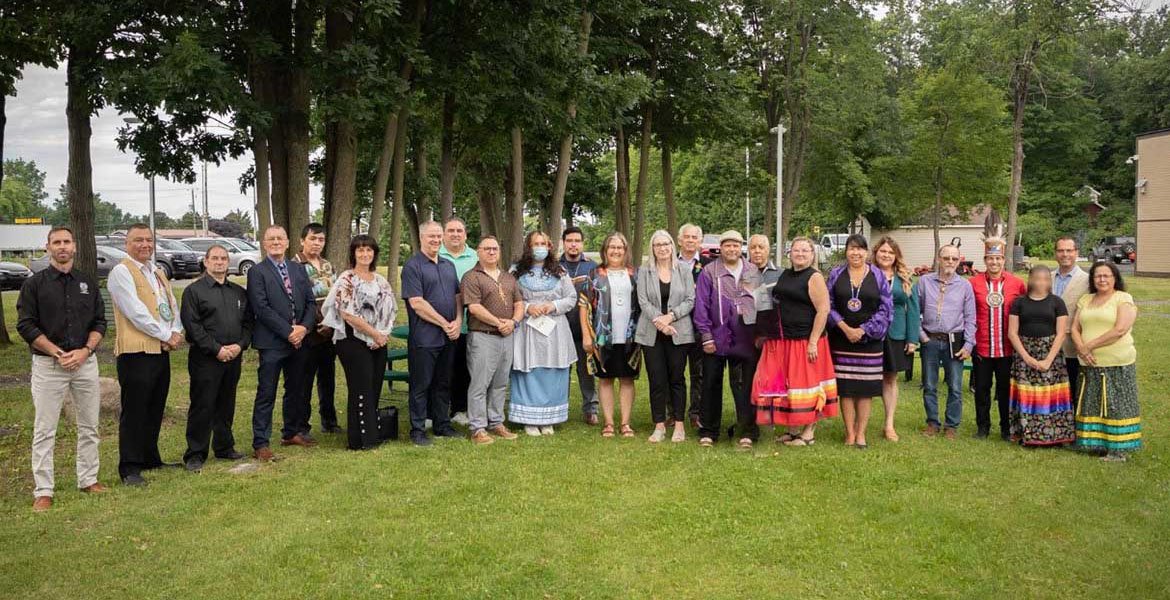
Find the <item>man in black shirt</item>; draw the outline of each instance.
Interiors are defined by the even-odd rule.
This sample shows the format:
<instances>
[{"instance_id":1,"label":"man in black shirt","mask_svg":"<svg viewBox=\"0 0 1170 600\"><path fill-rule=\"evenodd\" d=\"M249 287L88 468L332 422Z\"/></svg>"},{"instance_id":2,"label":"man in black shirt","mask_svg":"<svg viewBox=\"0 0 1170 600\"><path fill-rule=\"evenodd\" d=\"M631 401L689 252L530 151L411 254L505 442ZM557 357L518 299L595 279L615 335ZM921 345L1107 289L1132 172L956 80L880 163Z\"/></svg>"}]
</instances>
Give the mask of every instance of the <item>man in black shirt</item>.
<instances>
[{"instance_id":1,"label":"man in black shirt","mask_svg":"<svg viewBox=\"0 0 1170 600\"><path fill-rule=\"evenodd\" d=\"M100 288L92 276L72 269L75 248L72 230L56 226L49 233L46 249L50 256L50 265L24 282L17 303L18 318L17 329L32 351L31 390L35 411L32 451L32 464L35 486L34 510L43 511L51 507L54 487L53 454L57 425L66 391L71 394L76 408L77 430L77 485L82 492L101 493L107 489L97 481L99 466L99 434L98 430L100 395L98 366L94 354L107 328Z\"/></svg>"},{"instance_id":2,"label":"man in black shirt","mask_svg":"<svg viewBox=\"0 0 1170 600\"><path fill-rule=\"evenodd\" d=\"M190 405L186 434L188 447L183 458L188 471L198 472L208 457L208 447L214 430L214 450L216 458L238 460L246 456L235 449L232 431L237 387L241 372L241 354L249 346L253 325L253 316L245 288L226 279L230 257L221 245L212 245L206 252L204 260L206 274L188 286L183 293L180 315L189 345L188 370L190 377Z\"/></svg>"}]
</instances>

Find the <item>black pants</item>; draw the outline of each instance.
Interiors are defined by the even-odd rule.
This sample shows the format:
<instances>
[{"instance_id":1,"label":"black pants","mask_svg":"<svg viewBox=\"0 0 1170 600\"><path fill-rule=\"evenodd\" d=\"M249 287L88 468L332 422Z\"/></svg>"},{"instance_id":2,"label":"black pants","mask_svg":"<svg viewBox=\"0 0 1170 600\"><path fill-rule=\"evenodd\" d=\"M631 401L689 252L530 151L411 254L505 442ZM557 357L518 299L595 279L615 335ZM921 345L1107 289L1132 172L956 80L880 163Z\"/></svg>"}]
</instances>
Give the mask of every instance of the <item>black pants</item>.
<instances>
[{"instance_id":1,"label":"black pants","mask_svg":"<svg viewBox=\"0 0 1170 600\"><path fill-rule=\"evenodd\" d=\"M1078 358L1071 358L1065 357L1065 363L1069 381L1072 409L1075 416L1079 397L1079 378L1080 366Z\"/></svg>"},{"instance_id":2,"label":"black pants","mask_svg":"<svg viewBox=\"0 0 1170 600\"><path fill-rule=\"evenodd\" d=\"M705 354L700 343L697 342L689 346L688 353L689 383L689 390L690 404L687 412L688 416L697 416L701 413L700 408L702 404L703 390L703 366Z\"/></svg>"},{"instance_id":3,"label":"black pants","mask_svg":"<svg viewBox=\"0 0 1170 600\"><path fill-rule=\"evenodd\" d=\"M470 374L467 362L467 334L462 334L455 343L455 350L453 364L453 369L451 373L450 396L450 407L449 412L452 416L458 412L467 412L468 406L467 401L470 382Z\"/></svg>"},{"instance_id":4,"label":"black pants","mask_svg":"<svg viewBox=\"0 0 1170 600\"><path fill-rule=\"evenodd\" d=\"M303 346L297 350L290 346L284 348L260 350L257 389L253 414L253 449L269 447L276 393L282 370L284 375L284 394L282 402L283 427L281 433L282 439L289 439L302 432L307 431L310 409L303 382L309 350Z\"/></svg>"},{"instance_id":5,"label":"black pants","mask_svg":"<svg viewBox=\"0 0 1170 600\"><path fill-rule=\"evenodd\" d=\"M412 434L425 432L425 420L431 417L433 431L442 432L451 428L449 415L451 391L451 376L454 360L456 344L451 340L440 347L430 348L420 348L408 342L408 368L410 376L409 405L409 412Z\"/></svg>"},{"instance_id":6,"label":"black pants","mask_svg":"<svg viewBox=\"0 0 1170 600\"><path fill-rule=\"evenodd\" d=\"M234 451L234 438L232 430L236 401L237 386L241 373L242 358L225 363L205 354L202 350L192 347L188 353L188 371L190 378L190 405L186 429L187 449L183 458L185 463L195 458L206 462L210 441L216 457L224 457Z\"/></svg>"},{"instance_id":7,"label":"black pants","mask_svg":"<svg viewBox=\"0 0 1170 600\"><path fill-rule=\"evenodd\" d=\"M670 337L659 333L653 346L642 346L643 358L649 381L651 414L654 423L662 423L666 420L668 403L670 417L676 420L683 421L686 415L686 385L685 372L689 350L693 344L675 345Z\"/></svg>"},{"instance_id":8,"label":"black pants","mask_svg":"<svg viewBox=\"0 0 1170 600\"><path fill-rule=\"evenodd\" d=\"M723 400L723 376L725 368L731 369L729 382L736 410L737 422L734 435L740 438L749 438L754 441L759 438L759 429L755 422L755 411L751 404L750 395L750 387L755 371L755 364L753 360L705 353L702 365L703 381L703 393L701 406L699 436L718 440L722 420ZM739 377L734 374L738 369Z\"/></svg>"},{"instance_id":9,"label":"black pants","mask_svg":"<svg viewBox=\"0 0 1170 600\"><path fill-rule=\"evenodd\" d=\"M160 467L162 463L158 447L158 441L170 383L170 361L168 351L158 354L136 353L123 354L117 357L116 367L121 393L121 411L119 419L119 474L123 479L130 475L139 475L141 471Z\"/></svg>"},{"instance_id":10,"label":"black pants","mask_svg":"<svg viewBox=\"0 0 1170 600\"><path fill-rule=\"evenodd\" d=\"M349 449L370 448L378 444L379 438L378 434L377 411L387 359L387 353L385 347L374 350L369 348L368 343L351 336L336 343L336 352L344 370L348 388L347 411L347 440Z\"/></svg>"},{"instance_id":11,"label":"black pants","mask_svg":"<svg viewBox=\"0 0 1170 600\"><path fill-rule=\"evenodd\" d=\"M335 403L335 392L336 370L335 363L336 353L333 342L329 340L305 348L308 354L304 379L304 396L309 404L310 416L314 384L316 381L316 388L322 429L336 426L338 421ZM305 427L301 433L310 433L311 427L306 420Z\"/></svg>"},{"instance_id":12,"label":"black pants","mask_svg":"<svg viewBox=\"0 0 1170 600\"><path fill-rule=\"evenodd\" d=\"M977 427L979 431L990 432L991 422L990 415L992 383L994 377L995 398L998 408L1001 433L1010 433L1009 405L1011 366L1013 357L986 358L976 355L973 358L972 378L974 391Z\"/></svg>"}]
</instances>

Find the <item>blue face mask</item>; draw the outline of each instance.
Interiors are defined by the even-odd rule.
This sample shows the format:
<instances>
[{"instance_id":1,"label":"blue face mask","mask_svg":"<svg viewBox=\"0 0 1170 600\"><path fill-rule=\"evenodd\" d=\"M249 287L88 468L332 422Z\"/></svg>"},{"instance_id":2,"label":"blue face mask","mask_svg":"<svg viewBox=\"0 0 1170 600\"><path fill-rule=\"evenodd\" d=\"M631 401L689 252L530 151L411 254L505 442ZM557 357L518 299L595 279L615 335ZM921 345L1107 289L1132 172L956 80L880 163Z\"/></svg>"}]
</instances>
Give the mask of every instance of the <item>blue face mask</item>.
<instances>
[{"instance_id":1,"label":"blue face mask","mask_svg":"<svg viewBox=\"0 0 1170 600\"><path fill-rule=\"evenodd\" d=\"M533 247L533 258L537 261L544 261L547 257L549 253L549 249L546 247Z\"/></svg>"}]
</instances>

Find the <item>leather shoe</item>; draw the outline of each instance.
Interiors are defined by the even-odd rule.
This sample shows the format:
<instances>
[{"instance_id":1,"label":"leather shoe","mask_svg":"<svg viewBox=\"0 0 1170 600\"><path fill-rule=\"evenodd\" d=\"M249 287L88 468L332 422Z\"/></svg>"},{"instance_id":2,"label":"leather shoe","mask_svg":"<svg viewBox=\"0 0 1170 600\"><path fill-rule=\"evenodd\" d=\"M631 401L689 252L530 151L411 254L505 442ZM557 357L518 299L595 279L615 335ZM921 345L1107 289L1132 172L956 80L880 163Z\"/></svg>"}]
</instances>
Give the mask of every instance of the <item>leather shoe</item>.
<instances>
[{"instance_id":1,"label":"leather shoe","mask_svg":"<svg viewBox=\"0 0 1170 600\"><path fill-rule=\"evenodd\" d=\"M946 439L951 440L956 439L957 435L957 430L954 428L947 427L949 428L945 428L944 435Z\"/></svg>"},{"instance_id":2,"label":"leather shoe","mask_svg":"<svg viewBox=\"0 0 1170 600\"><path fill-rule=\"evenodd\" d=\"M124 485L136 487L145 486L149 483L139 474L131 474L126 476L122 480Z\"/></svg>"},{"instance_id":3,"label":"leather shoe","mask_svg":"<svg viewBox=\"0 0 1170 600\"><path fill-rule=\"evenodd\" d=\"M490 429L489 433L506 440L514 440L518 438L518 435L507 429L505 425L501 424Z\"/></svg>"},{"instance_id":4,"label":"leather shoe","mask_svg":"<svg viewBox=\"0 0 1170 600\"><path fill-rule=\"evenodd\" d=\"M196 473L200 472L203 467L203 462L197 459L192 459L186 463L186 470L189 472Z\"/></svg>"},{"instance_id":5,"label":"leather shoe","mask_svg":"<svg viewBox=\"0 0 1170 600\"><path fill-rule=\"evenodd\" d=\"M345 429L336 424L332 424L321 427L323 432L329 434L341 434L345 433Z\"/></svg>"},{"instance_id":6,"label":"leather shoe","mask_svg":"<svg viewBox=\"0 0 1170 600\"><path fill-rule=\"evenodd\" d=\"M454 438L462 438L463 436L457 431L453 427L448 426L447 428L434 432L435 437Z\"/></svg>"},{"instance_id":7,"label":"leather shoe","mask_svg":"<svg viewBox=\"0 0 1170 600\"><path fill-rule=\"evenodd\" d=\"M316 446L316 442L305 438L302 434L297 434L289 438L282 439L280 443L283 446L290 446L295 445L308 448Z\"/></svg>"},{"instance_id":8,"label":"leather shoe","mask_svg":"<svg viewBox=\"0 0 1170 600\"><path fill-rule=\"evenodd\" d=\"M472 442L477 445L485 445L494 443L494 439L485 430L481 429L475 432L471 437Z\"/></svg>"},{"instance_id":9,"label":"leather shoe","mask_svg":"<svg viewBox=\"0 0 1170 600\"><path fill-rule=\"evenodd\" d=\"M927 425L925 429L921 433L926 437L935 437L939 432L939 427L936 425Z\"/></svg>"},{"instance_id":10,"label":"leather shoe","mask_svg":"<svg viewBox=\"0 0 1170 600\"><path fill-rule=\"evenodd\" d=\"M975 437L979 439L984 439L989 437L989 430L986 428L978 428Z\"/></svg>"},{"instance_id":11,"label":"leather shoe","mask_svg":"<svg viewBox=\"0 0 1170 600\"><path fill-rule=\"evenodd\" d=\"M172 469L183 468L184 464L180 462L163 462L152 468L155 469Z\"/></svg>"},{"instance_id":12,"label":"leather shoe","mask_svg":"<svg viewBox=\"0 0 1170 600\"><path fill-rule=\"evenodd\" d=\"M34 501L32 510L35 512L43 512L48 510L51 508L53 500L51 496L37 496Z\"/></svg>"},{"instance_id":13,"label":"leather shoe","mask_svg":"<svg viewBox=\"0 0 1170 600\"><path fill-rule=\"evenodd\" d=\"M99 483L95 483L86 487L80 488L81 493L90 493L94 494L108 492L108 488L103 485Z\"/></svg>"},{"instance_id":14,"label":"leather shoe","mask_svg":"<svg viewBox=\"0 0 1170 600\"><path fill-rule=\"evenodd\" d=\"M597 414L592 413L585 415L585 420L586 425L595 426L599 424L599 419Z\"/></svg>"},{"instance_id":15,"label":"leather shoe","mask_svg":"<svg viewBox=\"0 0 1170 600\"><path fill-rule=\"evenodd\" d=\"M233 461L240 460L246 457L246 455L233 449L229 452L221 455L216 454L216 458L226 460L231 460Z\"/></svg>"},{"instance_id":16,"label":"leather shoe","mask_svg":"<svg viewBox=\"0 0 1170 600\"><path fill-rule=\"evenodd\" d=\"M253 454L254 458L261 461L271 461L275 460L275 456L271 450L267 447L261 447L263 448L256 449Z\"/></svg>"},{"instance_id":17,"label":"leather shoe","mask_svg":"<svg viewBox=\"0 0 1170 600\"><path fill-rule=\"evenodd\" d=\"M421 447L427 447L433 444L432 440L423 432L411 432L411 440L414 445Z\"/></svg>"}]
</instances>

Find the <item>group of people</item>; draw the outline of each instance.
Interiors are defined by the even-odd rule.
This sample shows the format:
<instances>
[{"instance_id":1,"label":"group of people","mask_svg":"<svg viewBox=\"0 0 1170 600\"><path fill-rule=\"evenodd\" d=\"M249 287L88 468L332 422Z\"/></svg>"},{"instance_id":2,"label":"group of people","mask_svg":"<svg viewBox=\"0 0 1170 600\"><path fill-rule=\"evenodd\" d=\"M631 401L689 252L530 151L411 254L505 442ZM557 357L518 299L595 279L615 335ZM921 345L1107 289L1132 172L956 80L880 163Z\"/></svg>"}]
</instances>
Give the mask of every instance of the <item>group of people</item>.
<instances>
[{"instance_id":1,"label":"group of people","mask_svg":"<svg viewBox=\"0 0 1170 600\"><path fill-rule=\"evenodd\" d=\"M948 245L938 251L937 270L914 279L894 238L848 237L844 263L824 275L815 264L815 244L806 236L792 240L788 269L772 264L768 237L725 231L713 258L701 254L702 230L685 224L675 239L663 229L651 234L649 263L635 269L627 239L618 232L604 237L596 264L585 256L583 231L569 226L562 235L560 257L547 233L530 232L514 265L501 264L501 242L488 234L470 249L462 219L419 226L420 249L401 269L401 293L406 309L410 440L428 447L431 437L464 437L452 423L466 424L475 445L518 438L504 422L521 425L528 436L547 436L569 419L570 370L576 367L584 420L608 438L636 436L631 424L636 380L645 365L653 427L648 442L684 442L688 421L702 446L713 446L721 435L725 372L737 418L725 433L742 450L758 442L762 426L775 426L785 446L811 446L819 420L842 416L846 445L865 450L873 397L884 400L883 437L896 442L897 375L921 354L926 436L956 437L962 414L962 373L971 359L978 438L991 435L991 394L995 394L1001 438L1030 446L1074 445L1119 461L1142 444L1132 330L1137 310L1116 265L1096 262L1088 273L1076 265L1076 240L1056 240L1057 271L1036 265L1024 281L1005 270L1005 241L991 236L983 243L986 271L968 279L958 275L959 249ZM116 327L115 351L121 394L118 473L125 485L145 485L148 470L169 467L198 471L209 458L241 460L232 431L243 352L251 346L259 352L258 377L252 420L252 457L266 462L277 458L270 448L277 386L284 376L280 445L313 447L311 399L316 381L321 431L346 435L349 449L370 449L379 443L378 405L399 298L378 269L379 245L371 236L357 235L349 243L348 268L340 273L322 256L326 229L311 223L301 233L301 253L287 258L288 235L281 226L269 226L261 237L266 258L248 271L246 288L227 279L228 251L215 245L205 252L205 274L184 289L180 306L166 276L153 262L154 240L149 226L136 224L126 234L126 257L107 279ZM18 330L32 350L34 510L50 508L53 494L53 446L63 398L72 395L78 419L77 484L83 492L98 492L98 370L94 354L106 331L105 310L97 281L74 268L74 232L57 226L48 235L49 267L28 280L20 291ZM157 444L170 385L170 358L186 339L190 382L184 462L164 463ZM344 370L348 391L345 428L340 426L333 398L336 360ZM942 422L939 418L939 368L948 387Z\"/></svg>"}]
</instances>

